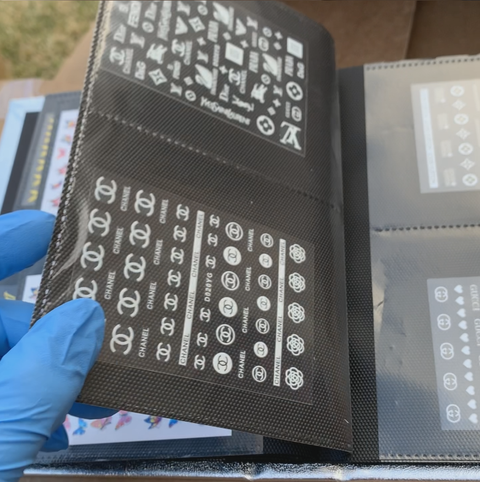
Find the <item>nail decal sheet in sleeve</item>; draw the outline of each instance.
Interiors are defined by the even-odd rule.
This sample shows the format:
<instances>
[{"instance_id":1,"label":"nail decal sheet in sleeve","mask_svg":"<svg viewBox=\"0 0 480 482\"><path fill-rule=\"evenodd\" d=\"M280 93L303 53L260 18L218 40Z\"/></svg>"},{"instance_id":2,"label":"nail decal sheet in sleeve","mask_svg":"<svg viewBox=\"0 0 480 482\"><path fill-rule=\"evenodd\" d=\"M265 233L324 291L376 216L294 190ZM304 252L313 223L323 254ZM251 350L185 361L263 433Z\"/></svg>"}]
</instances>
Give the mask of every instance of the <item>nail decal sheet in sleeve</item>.
<instances>
[{"instance_id":1,"label":"nail decal sheet in sleeve","mask_svg":"<svg viewBox=\"0 0 480 482\"><path fill-rule=\"evenodd\" d=\"M414 112L414 120L421 191L426 193L476 190L480 189L479 179L480 173L480 79L412 85L412 96Z\"/></svg>"},{"instance_id":2,"label":"nail decal sheet in sleeve","mask_svg":"<svg viewBox=\"0 0 480 482\"><path fill-rule=\"evenodd\" d=\"M170 193L99 171L91 185L88 233L75 268L70 289L72 298L92 298L101 302L106 314L106 342L100 356L102 361L162 372L311 404L313 348L314 249L311 244L217 210L191 202Z\"/></svg>"},{"instance_id":3,"label":"nail decal sheet in sleeve","mask_svg":"<svg viewBox=\"0 0 480 482\"><path fill-rule=\"evenodd\" d=\"M55 232L37 301L35 319L71 298L91 298L100 302L106 313L105 343L80 397L81 402L165 417L346 451L352 449L345 303L341 174L336 127L338 123L337 92L332 39L323 28L276 2L102 2Z\"/></svg>"},{"instance_id":4,"label":"nail decal sheet in sleeve","mask_svg":"<svg viewBox=\"0 0 480 482\"><path fill-rule=\"evenodd\" d=\"M478 396L480 392L480 357L480 295L479 291L480 277L433 279L428 280L428 289L434 353L441 422L443 430L479 430L479 416L480 402L477 407Z\"/></svg>"},{"instance_id":5,"label":"nail decal sheet in sleeve","mask_svg":"<svg viewBox=\"0 0 480 482\"><path fill-rule=\"evenodd\" d=\"M166 95L232 124L248 132L304 155L307 96L307 76L306 69L307 47L301 39L278 27L268 20L257 16L232 3L225 5L219 2L204 2L194 3L183 1L145 2L136 1L119 5L112 13L109 33L101 67L123 76L161 94Z\"/></svg>"}]
</instances>

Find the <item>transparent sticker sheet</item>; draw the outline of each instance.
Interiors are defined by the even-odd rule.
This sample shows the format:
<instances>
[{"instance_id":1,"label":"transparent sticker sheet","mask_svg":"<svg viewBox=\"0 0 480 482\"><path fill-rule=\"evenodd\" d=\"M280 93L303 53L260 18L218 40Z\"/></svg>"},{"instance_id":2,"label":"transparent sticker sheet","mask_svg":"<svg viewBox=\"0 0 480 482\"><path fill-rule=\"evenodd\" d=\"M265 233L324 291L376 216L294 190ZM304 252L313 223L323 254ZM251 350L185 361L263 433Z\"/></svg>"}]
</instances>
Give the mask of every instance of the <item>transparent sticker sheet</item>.
<instances>
[{"instance_id":1,"label":"transparent sticker sheet","mask_svg":"<svg viewBox=\"0 0 480 482\"><path fill-rule=\"evenodd\" d=\"M480 375L477 348L479 299L478 224L480 141L480 65L478 57L457 57L365 66L366 149L368 170L368 193L377 398L379 455L382 460L471 460L479 457L480 429L477 379Z\"/></svg>"},{"instance_id":2,"label":"transparent sticker sheet","mask_svg":"<svg viewBox=\"0 0 480 482\"><path fill-rule=\"evenodd\" d=\"M351 434L345 303L341 172L339 152L338 99L332 39L323 28L279 4L254 2L132 2L106 2L101 5L80 113L60 209L33 320L71 298L96 298L106 312L106 343L79 399L83 402L218 426L350 452Z\"/></svg>"}]
</instances>

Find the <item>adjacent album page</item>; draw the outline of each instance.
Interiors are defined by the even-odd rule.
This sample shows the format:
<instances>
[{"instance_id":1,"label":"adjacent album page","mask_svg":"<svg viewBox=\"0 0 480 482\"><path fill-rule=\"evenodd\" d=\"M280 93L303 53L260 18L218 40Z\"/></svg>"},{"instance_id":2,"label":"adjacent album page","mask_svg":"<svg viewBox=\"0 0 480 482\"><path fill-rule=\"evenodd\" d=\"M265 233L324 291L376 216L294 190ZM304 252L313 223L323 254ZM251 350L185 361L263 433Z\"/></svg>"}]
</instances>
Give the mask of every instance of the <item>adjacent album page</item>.
<instances>
[{"instance_id":1,"label":"adjacent album page","mask_svg":"<svg viewBox=\"0 0 480 482\"><path fill-rule=\"evenodd\" d=\"M448 57L431 60L369 65L358 69L347 69L341 73L342 125L345 178L347 261L354 424L354 445L358 460L415 461L476 460L480 455L480 366L479 362L480 304L479 220L478 209L480 186L480 57Z\"/></svg>"}]
</instances>

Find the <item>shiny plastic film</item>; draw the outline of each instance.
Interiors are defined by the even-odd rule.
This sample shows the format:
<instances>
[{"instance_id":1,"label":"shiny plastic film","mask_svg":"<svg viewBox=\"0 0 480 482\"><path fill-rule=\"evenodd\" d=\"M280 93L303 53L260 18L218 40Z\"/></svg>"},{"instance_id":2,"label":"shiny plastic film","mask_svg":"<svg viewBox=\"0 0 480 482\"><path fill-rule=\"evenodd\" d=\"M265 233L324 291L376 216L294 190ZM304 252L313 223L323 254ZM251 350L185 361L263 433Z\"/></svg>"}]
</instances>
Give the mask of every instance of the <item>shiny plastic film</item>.
<instances>
[{"instance_id":1,"label":"shiny plastic film","mask_svg":"<svg viewBox=\"0 0 480 482\"><path fill-rule=\"evenodd\" d=\"M105 344L80 396L82 402L228 428L348 452L352 449L346 325L341 173L338 128L338 96L332 39L322 27L274 2L131 2L101 3L75 137L55 229L36 306L34 320L70 298L91 298L100 302L106 314Z\"/></svg>"},{"instance_id":2,"label":"shiny plastic film","mask_svg":"<svg viewBox=\"0 0 480 482\"><path fill-rule=\"evenodd\" d=\"M480 438L478 337L479 323L478 202L478 164L480 160L480 65L478 57L456 57L431 60L365 66L365 100L371 269L375 351L379 454L382 460L470 460L478 458Z\"/></svg>"}]
</instances>

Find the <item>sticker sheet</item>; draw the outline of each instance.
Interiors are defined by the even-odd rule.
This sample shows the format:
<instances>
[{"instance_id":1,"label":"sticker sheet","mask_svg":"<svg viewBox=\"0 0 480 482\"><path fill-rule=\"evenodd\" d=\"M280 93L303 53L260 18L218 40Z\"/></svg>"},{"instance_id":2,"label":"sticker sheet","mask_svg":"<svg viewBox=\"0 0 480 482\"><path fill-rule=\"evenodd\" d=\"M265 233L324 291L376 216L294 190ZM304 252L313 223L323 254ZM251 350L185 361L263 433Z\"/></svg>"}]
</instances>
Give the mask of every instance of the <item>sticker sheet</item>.
<instances>
[{"instance_id":1,"label":"sticker sheet","mask_svg":"<svg viewBox=\"0 0 480 482\"><path fill-rule=\"evenodd\" d=\"M129 2L116 2L110 23L110 30L102 62L103 68L202 111L301 155L305 154L306 110L308 101L307 74L307 45L297 37L265 19L248 12L235 3L176 1L150 2L133 1Z\"/></svg>"},{"instance_id":2,"label":"sticker sheet","mask_svg":"<svg viewBox=\"0 0 480 482\"><path fill-rule=\"evenodd\" d=\"M106 313L108 338L99 359L104 362L141 368L238 388L305 403L311 403L311 379L313 355L314 250L312 245L268 228L186 200L170 193L104 172L99 172L92 181L89 199L90 209L86 236L70 287L72 298L91 298L100 301Z\"/></svg>"},{"instance_id":3,"label":"sticker sheet","mask_svg":"<svg viewBox=\"0 0 480 482\"><path fill-rule=\"evenodd\" d=\"M478 396L480 392L480 291L480 277L429 279L428 283L429 301L437 382L441 421L443 430L480 430L480 401L477 405Z\"/></svg>"},{"instance_id":4,"label":"sticker sheet","mask_svg":"<svg viewBox=\"0 0 480 482\"><path fill-rule=\"evenodd\" d=\"M423 193L479 190L480 184L480 79L411 85L414 110L414 121L421 189Z\"/></svg>"}]
</instances>

